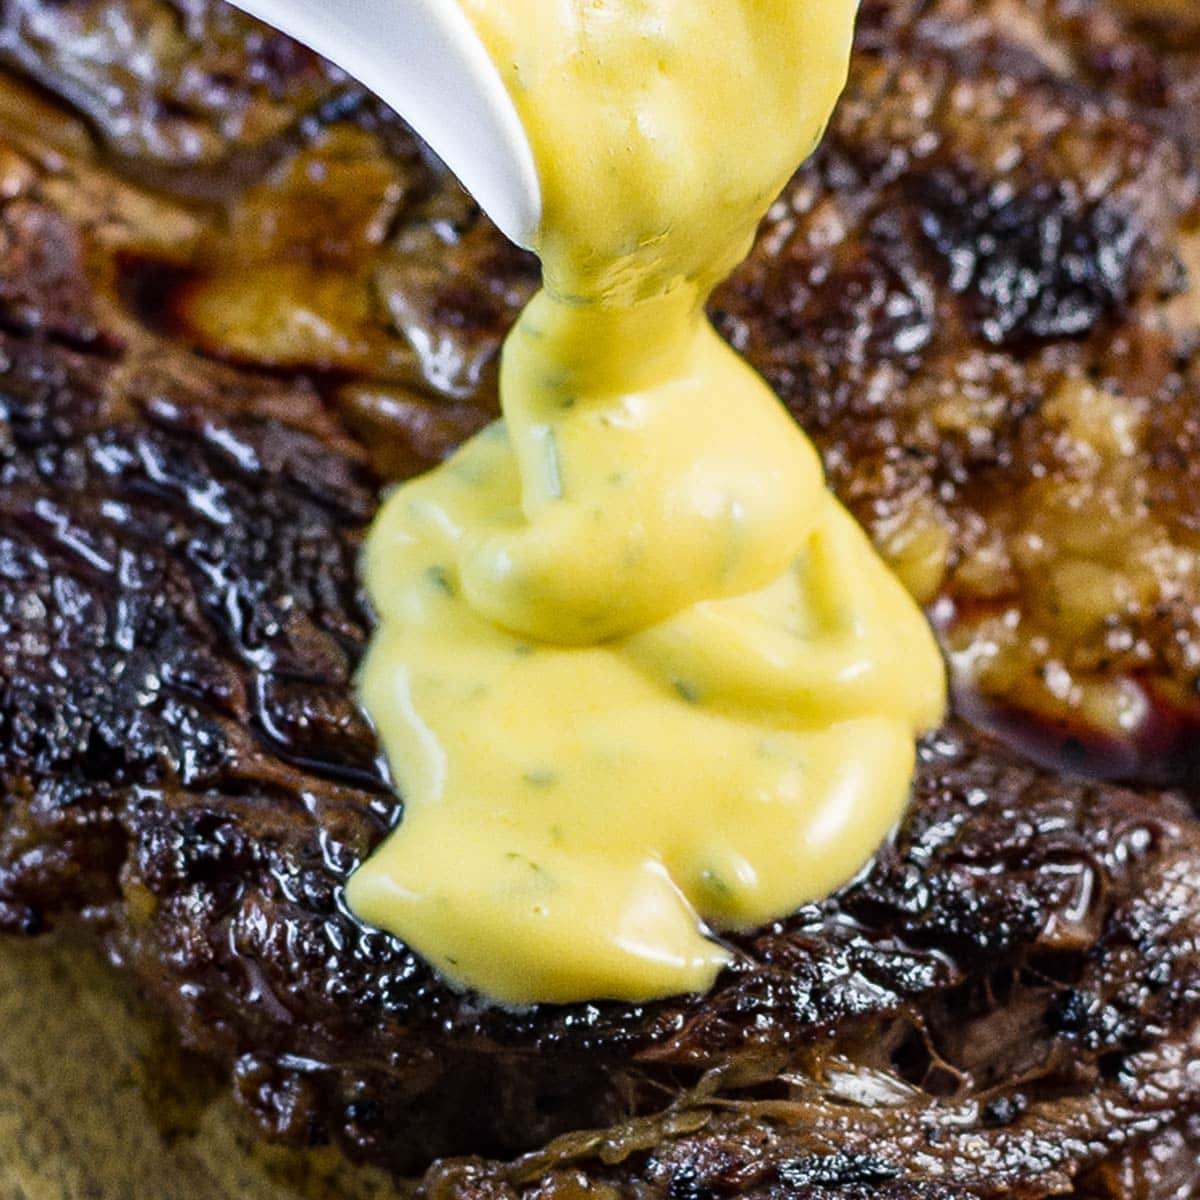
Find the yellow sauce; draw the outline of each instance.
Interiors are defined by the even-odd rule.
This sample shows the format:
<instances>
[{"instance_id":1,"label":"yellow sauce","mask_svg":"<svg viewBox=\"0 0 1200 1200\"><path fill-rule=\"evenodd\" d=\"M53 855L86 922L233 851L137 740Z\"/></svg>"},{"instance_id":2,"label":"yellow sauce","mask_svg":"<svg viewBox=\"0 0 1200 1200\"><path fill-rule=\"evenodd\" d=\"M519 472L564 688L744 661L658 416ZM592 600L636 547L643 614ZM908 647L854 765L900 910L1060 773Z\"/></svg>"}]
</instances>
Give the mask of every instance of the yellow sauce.
<instances>
[{"instance_id":1,"label":"yellow sauce","mask_svg":"<svg viewBox=\"0 0 1200 1200\"><path fill-rule=\"evenodd\" d=\"M544 209L538 244L545 282L508 339L500 369L503 417L439 468L395 491L377 518L365 554L366 581L380 620L361 678L362 695L407 803L402 825L351 879L347 899L361 918L399 935L454 981L510 1005L606 998L639 1000L708 988L730 956L709 931L755 927L833 890L859 870L900 815L909 790L916 734L939 721L945 699L942 663L921 613L825 487L817 454L764 383L715 333L702 312L709 290L747 253L756 225L797 164L815 147L845 79L855 8L853 0L462 0L517 104L539 165Z\"/></svg>"}]
</instances>

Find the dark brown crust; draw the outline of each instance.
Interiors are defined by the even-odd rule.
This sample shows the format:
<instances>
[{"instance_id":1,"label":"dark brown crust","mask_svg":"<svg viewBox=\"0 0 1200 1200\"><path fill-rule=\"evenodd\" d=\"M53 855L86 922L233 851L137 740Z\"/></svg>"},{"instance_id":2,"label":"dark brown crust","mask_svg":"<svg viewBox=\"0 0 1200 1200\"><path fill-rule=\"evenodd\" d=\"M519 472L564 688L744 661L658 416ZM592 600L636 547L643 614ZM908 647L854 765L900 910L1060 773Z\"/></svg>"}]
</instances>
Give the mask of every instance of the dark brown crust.
<instances>
[{"instance_id":1,"label":"dark brown crust","mask_svg":"<svg viewBox=\"0 0 1200 1200\"><path fill-rule=\"evenodd\" d=\"M719 297L723 326L750 354L824 448L834 485L935 612L961 688L985 702L1036 716L1047 752L1081 740L1092 750L1091 766L1121 776L1194 780L1199 659L1195 562L1200 501L1194 452L1200 310L1192 276L1200 269L1196 105L1187 99L1200 73L1200 34L1192 30L1190 70L1175 77L1154 40L1132 37L1117 8L1105 4L945 0L930 4L868 6L866 52L825 146L765 227L757 253Z\"/></svg>"},{"instance_id":2,"label":"dark brown crust","mask_svg":"<svg viewBox=\"0 0 1200 1200\"><path fill-rule=\"evenodd\" d=\"M1167 777L1178 791L1126 791L1035 765L959 719L925 745L910 818L859 880L832 899L737 945L739 960L708 997L649 1006L593 1005L509 1015L447 990L405 947L352 921L340 884L400 816L351 686L370 621L356 590L355 554L383 472L403 474L435 459L491 413L495 345L533 278L395 124L328 72L214 4L24 0L4 10L0 55L87 112L88 128L6 81L0 93L0 520L0 927L26 933L80 918L131 968L189 1041L231 1071L239 1096L269 1135L304 1143L333 1139L354 1154L410 1171L442 1153L530 1154L516 1162L448 1163L426 1178L434 1197L578 1196L585 1190L668 1197L1050 1195L1083 1178L1094 1195L1166 1197L1147 1183L1157 1153L1182 1178L1200 1086L1189 1070L1200 1014L1195 759L1146 741L1193 734L1191 577L1129 571L1110 583L1121 602L1092 629L1041 605L1047 567L1012 559L1035 532L1084 580L1115 569L1105 546L1042 519L1066 505L1115 520L1147 479L1156 497L1132 531L1162 560L1193 545L1197 317L1181 271L1196 184L1186 92L1196 78L1188 26L1142 28L1100 3L867 4L853 86L825 148L774 213L751 261L719 296L717 315L823 445L834 485L929 599L952 649L983 645L996 613L1016 612L1015 670L981 682L989 701L1036 715L1046 752L1062 749L1049 717L1066 721L1098 771ZM132 131L98 99L112 68L81 35L117 8L139 29L160 29ZM1088 694L1054 708L1055 668L1096 685L1153 680L1155 724L1101 737ZM182 128L205 147L185 205L178 188ZM978 556L990 545L1009 565L989 576ZM189 75L193 45L223 62Z\"/></svg>"},{"instance_id":3,"label":"dark brown crust","mask_svg":"<svg viewBox=\"0 0 1200 1200\"><path fill-rule=\"evenodd\" d=\"M279 425L280 396L226 375L220 393L165 400L134 374L121 380L127 415L112 411L112 362L33 340L6 338L4 505L4 754L8 799L0 858L0 915L9 928L31 932L69 912L84 911L196 1044L232 1066L241 1095L273 1134L306 1140L334 1134L358 1151L405 1168L434 1152L536 1144L543 1136L657 1110L675 1092L682 1125L705 1118L702 1133L661 1139L643 1170L662 1174L707 1146L742 1147L746 1178L840 1152L935 1179L939 1162L979 1192L1061 1175L1190 1108L1193 1084L1164 1074L1189 1048L1197 1010L1195 820L1180 802L1061 780L953 730L924 747L915 804L904 830L861 880L839 896L739 945L745 957L708 998L643 1007L599 1005L508 1015L448 992L398 943L360 929L340 907L339 883L397 816L347 684L366 627L354 595L355 534L371 502L359 469L304 430ZM587 1139L558 1155L588 1159Z\"/></svg>"}]
</instances>

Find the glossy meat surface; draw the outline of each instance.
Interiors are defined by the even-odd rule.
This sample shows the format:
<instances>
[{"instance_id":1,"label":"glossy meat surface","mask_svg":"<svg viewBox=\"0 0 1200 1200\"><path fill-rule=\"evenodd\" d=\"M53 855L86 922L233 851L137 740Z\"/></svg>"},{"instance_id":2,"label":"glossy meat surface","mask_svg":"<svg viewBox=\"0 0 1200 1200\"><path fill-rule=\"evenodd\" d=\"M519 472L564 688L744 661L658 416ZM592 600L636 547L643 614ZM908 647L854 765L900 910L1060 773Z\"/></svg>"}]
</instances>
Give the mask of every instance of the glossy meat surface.
<instances>
[{"instance_id":1,"label":"glossy meat surface","mask_svg":"<svg viewBox=\"0 0 1200 1200\"><path fill-rule=\"evenodd\" d=\"M494 351L534 277L394 121L321 66L215 4L22 0L3 9L0 173L0 925L20 934L80 918L131 969L189 1042L220 1062L267 1135L308 1144L326 1140L405 1172L447 1153L501 1157L434 1167L424 1185L435 1197L606 1194L950 1197L1001 1194L1165 1197L1190 1168L1199 1085L1189 1069L1200 1014L1193 691L1196 671L1193 456L1199 315L1191 289L1197 41L1186 15L1138 25L1124 8L1096 3L868 4L852 86L826 146L773 213L752 259L719 296L717 317L822 443L833 482L935 614L961 673L961 716L927 744L906 826L851 888L738 945L739 961L709 997L641 1007L598 1004L509 1015L448 991L401 944L358 927L340 904L341 882L401 814L353 699L352 675L370 626L353 568L381 479L431 463L493 412ZM1063 774L1063 741L1099 774L1159 778L1175 790L1127 791ZM1018 746L1058 762L1041 768L968 722L984 715Z\"/></svg>"},{"instance_id":2,"label":"glossy meat surface","mask_svg":"<svg viewBox=\"0 0 1200 1200\"><path fill-rule=\"evenodd\" d=\"M165 399L163 374L148 374L30 337L5 340L4 574L6 803L0 885L5 926L24 933L82 911L194 1041L233 1070L236 1087L270 1134L302 1140L333 1136L355 1151L409 1169L437 1152L522 1149L554 1134L644 1115L651 1123L607 1136L656 1139L654 1170L670 1172L721 1133L766 1177L782 1163L834 1154L874 1155L875 1171L953 1163L953 1178L988 1192L1035 1173L1051 1180L1190 1109L1194 1085L1185 1069L1198 1014L1196 824L1183 800L1060 780L955 727L926 744L913 812L897 839L853 887L785 924L736 943L743 957L709 997L642 1007L599 1004L510 1015L449 992L399 943L357 927L338 902L341 880L398 815L347 684L365 628L352 572L358 527L371 501L360 466L304 425L304 398L219 375L219 398L197 378ZM662 1098L674 1095L682 1132L663 1138Z\"/></svg>"}]
</instances>

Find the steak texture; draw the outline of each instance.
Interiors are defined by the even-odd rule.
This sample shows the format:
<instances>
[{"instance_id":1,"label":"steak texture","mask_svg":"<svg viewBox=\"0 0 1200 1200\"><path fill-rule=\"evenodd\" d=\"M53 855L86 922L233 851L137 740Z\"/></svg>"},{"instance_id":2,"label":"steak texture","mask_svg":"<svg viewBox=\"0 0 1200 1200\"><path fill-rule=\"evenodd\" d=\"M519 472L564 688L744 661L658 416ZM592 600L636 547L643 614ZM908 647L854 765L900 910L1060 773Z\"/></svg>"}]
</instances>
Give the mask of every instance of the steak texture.
<instances>
[{"instance_id":1,"label":"steak texture","mask_svg":"<svg viewBox=\"0 0 1200 1200\"><path fill-rule=\"evenodd\" d=\"M713 303L718 326L764 373L823 450L831 482L933 617L953 666L956 714L923 744L909 816L856 881L784 922L728 942L736 959L709 995L642 1005L603 1003L507 1012L448 988L401 942L356 923L341 897L346 877L403 816L352 683L370 628L355 561L382 486L436 461L495 414L495 352L537 276L530 258L506 245L402 125L329 67L213 0L14 0L0 9L0 638L0 928L19 936L66 924L90 931L170 1017L185 1043L217 1062L267 1137L344 1151L411 1175L437 1200L612 1198L1077 1196L1158 1200L1192 1195L1200 1175L1200 756L1200 487L1200 302L1196 302L1200 27L1187 6L1031 0L866 3L850 88L822 149L773 208L753 254Z\"/></svg>"}]
</instances>

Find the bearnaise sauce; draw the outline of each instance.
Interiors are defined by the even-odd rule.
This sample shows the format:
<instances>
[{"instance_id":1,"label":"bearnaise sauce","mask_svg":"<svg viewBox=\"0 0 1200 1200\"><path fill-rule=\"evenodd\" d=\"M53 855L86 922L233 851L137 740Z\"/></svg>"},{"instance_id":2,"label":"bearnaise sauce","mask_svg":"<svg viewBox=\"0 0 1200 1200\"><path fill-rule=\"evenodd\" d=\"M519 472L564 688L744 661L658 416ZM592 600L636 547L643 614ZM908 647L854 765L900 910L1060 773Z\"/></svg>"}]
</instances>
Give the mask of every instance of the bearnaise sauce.
<instances>
[{"instance_id":1,"label":"bearnaise sauce","mask_svg":"<svg viewBox=\"0 0 1200 1200\"><path fill-rule=\"evenodd\" d=\"M361 692L407 804L401 825L351 879L347 899L358 916L401 937L454 982L511 1005L607 998L641 1000L706 989L730 957L713 933L765 924L842 885L865 863L904 809L918 733L938 722L944 705L943 665L922 614L825 486L818 455L759 376L718 337L703 313L708 292L747 254L756 226L799 162L815 148L845 79L855 11L853 0L461 0L514 99L538 162L544 213L537 244L545 281L504 345L500 382L503 416L440 467L392 493L368 537L364 572L380 622L362 673Z\"/></svg>"}]
</instances>

